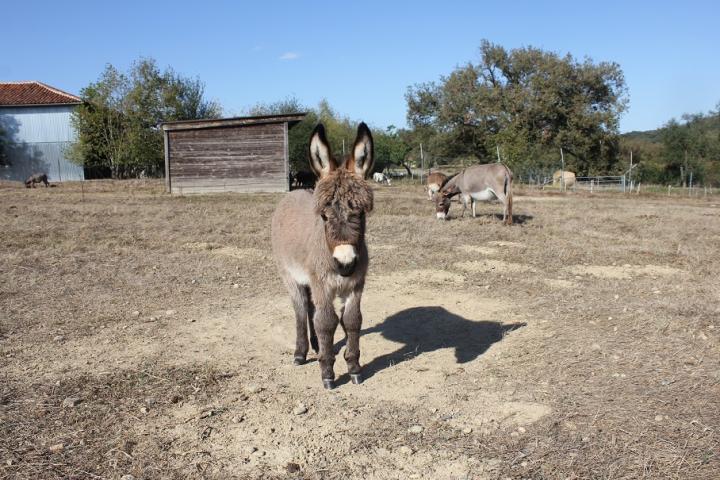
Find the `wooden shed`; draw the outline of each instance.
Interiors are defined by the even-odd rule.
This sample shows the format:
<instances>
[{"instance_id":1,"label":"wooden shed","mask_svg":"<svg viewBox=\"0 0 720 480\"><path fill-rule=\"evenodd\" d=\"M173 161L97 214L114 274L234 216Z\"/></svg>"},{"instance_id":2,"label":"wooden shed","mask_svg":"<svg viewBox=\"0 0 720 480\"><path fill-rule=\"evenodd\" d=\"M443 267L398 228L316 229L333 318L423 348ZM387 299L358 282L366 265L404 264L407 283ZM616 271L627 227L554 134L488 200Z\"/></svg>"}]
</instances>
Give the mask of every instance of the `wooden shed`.
<instances>
[{"instance_id":1,"label":"wooden shed","mask_svg":"<svg viewBox=\"0 0 720 480\"><path fill-rule=\"evenodd\" d=\"M295 114L229 118L225 119L181 121L163 123L165 151L166 185L169 192L175 194L222 192L283 192L289 190L288 129L303 119L304 113Z\"/></svg>"}]
</instances>

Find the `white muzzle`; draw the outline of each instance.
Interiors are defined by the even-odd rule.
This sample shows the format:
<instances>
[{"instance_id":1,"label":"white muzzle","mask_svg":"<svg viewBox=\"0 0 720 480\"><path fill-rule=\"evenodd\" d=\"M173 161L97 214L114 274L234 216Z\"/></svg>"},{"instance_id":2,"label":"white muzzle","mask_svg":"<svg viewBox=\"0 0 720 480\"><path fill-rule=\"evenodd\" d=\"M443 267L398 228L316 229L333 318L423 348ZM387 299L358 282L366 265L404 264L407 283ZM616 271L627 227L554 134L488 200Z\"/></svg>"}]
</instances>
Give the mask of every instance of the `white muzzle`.
<instances>
[{"instance_id":1,"label":"white muzzle","mask_svg":"<svg viewBox=\"0 0 720 480\"><path fill-rule=\"evenodd\" d=\"M436 213L437 219L443 220L446 219L446 214L443 212L438 212Z\"/></svg>"},{"instance_id":2,"label":"white muzzle","mask_svg":"<svg viewBox=\"0 0 720 480\"><path fill-rule=\"evenodd\" d=\"M343 244L335 247L333 251L333 256L340 264L345 265L349 265L355 260L356 256L356 252L354 246L347 244Z\"/></svg>"}]
</instances>

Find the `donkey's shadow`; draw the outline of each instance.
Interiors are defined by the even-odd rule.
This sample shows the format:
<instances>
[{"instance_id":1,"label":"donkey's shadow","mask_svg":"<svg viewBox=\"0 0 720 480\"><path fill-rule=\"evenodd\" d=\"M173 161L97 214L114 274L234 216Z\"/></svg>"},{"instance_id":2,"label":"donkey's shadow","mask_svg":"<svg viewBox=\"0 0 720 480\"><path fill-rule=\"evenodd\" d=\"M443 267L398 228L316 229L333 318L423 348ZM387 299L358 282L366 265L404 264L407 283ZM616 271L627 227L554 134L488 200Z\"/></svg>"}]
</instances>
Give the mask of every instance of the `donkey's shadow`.
<instances>
[{"instance_id":1,"label":"donkey's shadow","mask_svg":"<svg viewBox=\"0 0 720 480\"><path fill-rule=\"evenodd\" d=\"M452 313L441 307L433 306L431 307L415 307L401 311L387 318L383 322L368 329L363 330L361 334L380 333L384 339L404 345L398 349L375 358L363 366L363 377L369 378L382 370L425 353L448 348L453 348L457 363L466 363L474 360L481 355L493 344L502 340L505 334L526 325L525 323L503 324L491 321L472 321ZM338 384L347 382L349 376L345 374L338 380ZM337 350L344 344L343 340L336 346Z\"/></svg>"}]
</instances>

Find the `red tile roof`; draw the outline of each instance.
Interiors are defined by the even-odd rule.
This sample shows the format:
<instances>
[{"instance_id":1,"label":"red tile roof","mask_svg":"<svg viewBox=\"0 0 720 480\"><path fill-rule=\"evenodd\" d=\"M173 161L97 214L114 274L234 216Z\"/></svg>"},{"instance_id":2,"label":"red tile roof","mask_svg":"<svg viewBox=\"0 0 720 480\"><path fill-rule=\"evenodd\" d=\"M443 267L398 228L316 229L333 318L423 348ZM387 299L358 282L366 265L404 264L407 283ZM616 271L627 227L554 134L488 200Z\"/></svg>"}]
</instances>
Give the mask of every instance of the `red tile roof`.
<instances>
[{"instance_id":1,"label":"red tile roof","mask_svg":"<svg viewBox=\"0 0 720 480\"><path fill-rule=\"evenodd\" d=\"M75 104L83 102L80 98L37 81L29 81L25 82L0 82L0 106L18 106L41 105L66 104Z\"/></svg>"}]
</instances>

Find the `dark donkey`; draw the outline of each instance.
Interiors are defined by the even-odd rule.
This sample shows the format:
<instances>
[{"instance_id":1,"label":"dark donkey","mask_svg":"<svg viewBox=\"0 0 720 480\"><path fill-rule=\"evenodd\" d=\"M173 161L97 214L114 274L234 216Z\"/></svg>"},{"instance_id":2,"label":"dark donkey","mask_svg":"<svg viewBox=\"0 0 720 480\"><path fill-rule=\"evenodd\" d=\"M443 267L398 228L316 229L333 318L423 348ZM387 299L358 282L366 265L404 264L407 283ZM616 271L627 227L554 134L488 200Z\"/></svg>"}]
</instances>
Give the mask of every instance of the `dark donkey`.
<instances>
[{"instance_id":1,"label":"dark donkey","mask_svg":"<svg viewBox=\"0 0 720 480\"><path fill-rule=\"evenodd\" d=\"M38 173L31 176L24 182L26 188L34 188L34 184L39 183L44 183L45 187L48 187L49 185L47 174L43 173Z\"/></svg>"},{"instance_id":2,"label":"dark donkey","mask_svg":"<svg viewBox=\"0 0 720 480\"><path fill-rule=\"evenodd\" d=\"M357 137L349 157L340 165L332 156L323 125L319 124L311 134L309 147L310 165L319 178L314 191L304 190L293 190L280 201L273 216L271 237L274 256L281 276L289 291L295 312L296 322L296 344L294 359L296 366L305 363L308 350L308 325L313 349L318 352L321 376L325 388L334 388L334 336L338 323L342 324L347 341L344 355L352 382L357 384L362 382L360 362L359 338L362 321L360 305L368 264L368 254L365 242L366 214L373 209L373 193L366 180L373 167L374 160L372 135L367 126L363 122L358 126ZM340 297L342 305L340 319L336 314L333 303L336 297Z\"/></svg>"}]
</instances>

